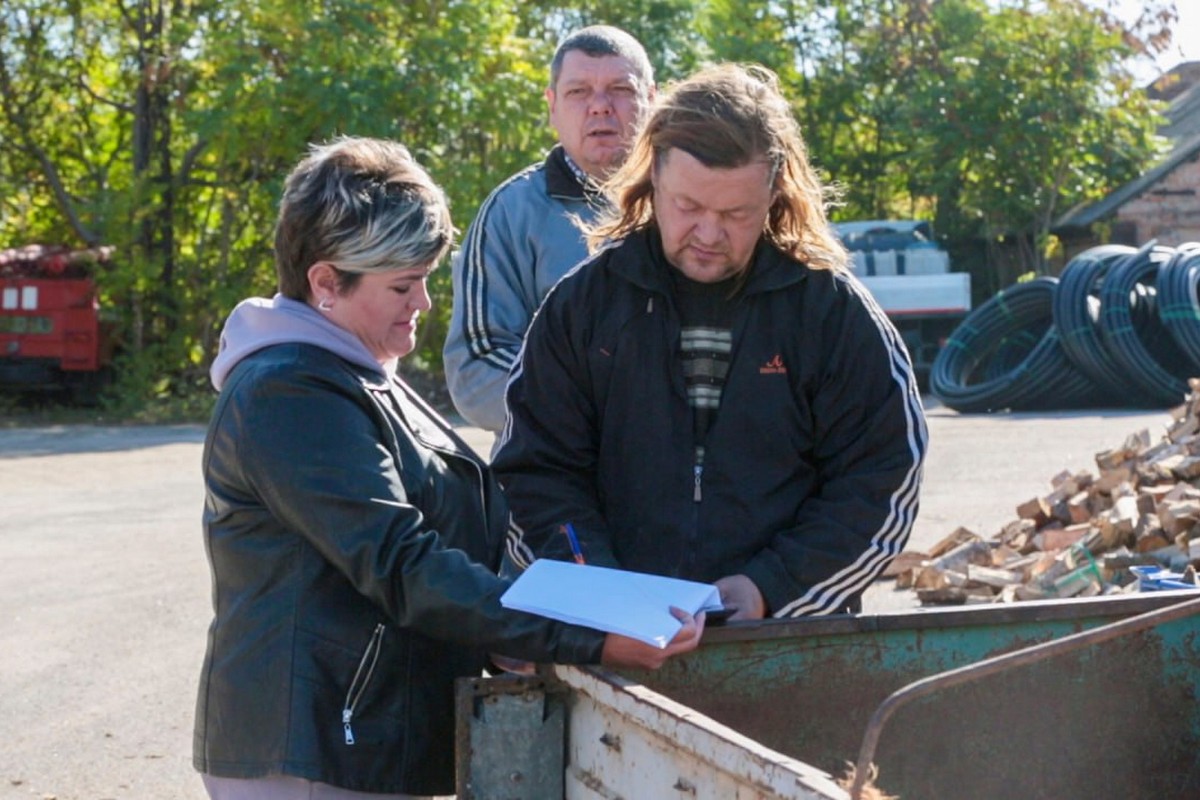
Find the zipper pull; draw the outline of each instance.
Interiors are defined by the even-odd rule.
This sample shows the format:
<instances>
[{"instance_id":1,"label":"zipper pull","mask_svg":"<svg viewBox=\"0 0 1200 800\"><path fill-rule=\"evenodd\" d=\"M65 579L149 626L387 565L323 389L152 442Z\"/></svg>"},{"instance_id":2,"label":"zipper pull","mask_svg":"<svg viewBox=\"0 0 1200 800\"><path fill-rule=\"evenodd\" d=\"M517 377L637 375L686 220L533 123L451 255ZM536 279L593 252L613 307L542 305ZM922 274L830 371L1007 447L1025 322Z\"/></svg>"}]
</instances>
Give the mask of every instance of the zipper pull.
<instances>
[{"instance_id":1,"label":"zipper pull","mask_svg":"<svg viewBox=\"0 0 1200 800\"><path fill-rule=\"evenodd\" d=\"M702 498L701 482L703 469L703 465L697 464L694 467L694 493L693 498L694 502L701 502Z\"/></svg>"},{"instance_id":2,"label":"zipper pull","mask_svg":"<svg viewBox=\"0 0 1200 800\"><path fill-rule=\"evenodd\" d=\"M345 744L350 745L355 745L355 740L351 725L351 721L353 714L353 709L345 708L342 713L342 719L344 728L345 740Z\"/></svg>"}]
</instances>

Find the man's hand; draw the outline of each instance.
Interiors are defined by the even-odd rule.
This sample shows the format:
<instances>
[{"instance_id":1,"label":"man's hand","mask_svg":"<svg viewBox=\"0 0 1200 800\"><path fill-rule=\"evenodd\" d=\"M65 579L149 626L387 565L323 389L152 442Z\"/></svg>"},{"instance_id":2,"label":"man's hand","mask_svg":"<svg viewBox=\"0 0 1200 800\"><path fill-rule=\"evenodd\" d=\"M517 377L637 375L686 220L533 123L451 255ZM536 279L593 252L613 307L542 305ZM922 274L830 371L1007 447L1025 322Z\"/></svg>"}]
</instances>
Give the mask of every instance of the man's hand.
<instances>
[{"instance_id":1,"label":"man's hand","mask_svg":"<svg viewBox=\"0 0 1200 800\"><path fill-rule=\"evenodd\" d=\"M721 578L715 582L720 594L723 605L737 608L737 612L729 617L729 621L764 619L766 611L765 600L757 587L746 575L737 574Z\"/></svg>"},{"instance_id":2,"label":"man's hand","mask_svg":"<svg viewBox=\"0 0 1200 800\"><path fill-rule=\"evenodd\" d=\"M643 669L657 669L663 665L669 657L694 650L699 643L703 632L705 619L703 612L693 618L689 613L671 606L671 614L683 622L683 626L672 640L665 648L659 648L636 639L616 634L607 634L603 646L601 662L604 666Z\"/></svg>"}]
</instances>

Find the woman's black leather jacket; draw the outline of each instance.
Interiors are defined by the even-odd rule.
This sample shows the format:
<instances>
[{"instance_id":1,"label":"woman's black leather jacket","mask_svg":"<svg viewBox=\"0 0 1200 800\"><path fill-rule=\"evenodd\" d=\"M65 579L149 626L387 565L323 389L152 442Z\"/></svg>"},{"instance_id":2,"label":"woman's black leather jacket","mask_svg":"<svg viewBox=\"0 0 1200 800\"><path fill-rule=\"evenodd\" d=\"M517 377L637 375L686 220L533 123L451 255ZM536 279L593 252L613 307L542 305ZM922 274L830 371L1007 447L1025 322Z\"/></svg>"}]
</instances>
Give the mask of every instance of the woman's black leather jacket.
<instances>
[{"instance_id":1,"label":"woman's black leather jacket","mask_svg":"<svg viewBox=\"0 0 1200 800\"><path fill-rule=\"evenodd\" d=\"M488 469L446 423L397 378L385 378L311 344L281 344L262 349L239 363L226 380L212 418L202 458L206 492L203 524L212 573L214 613L199 687L193 761L199 771L230 778L290 774L362 792L440 794L453 792L453 686L455 678L480 674L488 651L532 661L597 662L604 642L601 633L503 609L497 600L508 584L494 575L508 510Z\"/></svg>"}]
</instances>

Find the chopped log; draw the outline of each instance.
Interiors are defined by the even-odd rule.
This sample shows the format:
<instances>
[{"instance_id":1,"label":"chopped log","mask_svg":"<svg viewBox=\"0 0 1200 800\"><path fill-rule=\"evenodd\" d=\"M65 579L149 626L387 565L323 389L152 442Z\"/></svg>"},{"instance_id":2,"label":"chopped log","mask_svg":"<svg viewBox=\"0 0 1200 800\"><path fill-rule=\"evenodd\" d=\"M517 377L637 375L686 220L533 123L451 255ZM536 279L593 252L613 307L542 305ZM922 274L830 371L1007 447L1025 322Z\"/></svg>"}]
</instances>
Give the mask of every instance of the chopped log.
<instances>
[{"instance_id":1,"label":"chopped log","mask_svg":"<svg viewBox=\"0 0 1200 800\"><path fill-rule=\"evenodd\" d=\"M997 543L992 546L990 554L991 558L990 565L999 567L1011 560L1022 557L1019 551L1006 544L1001 543Z\"/></svg>"},{"instance_id":2,"label":"chopped log","mask_svg":"<svg viewBox=\"0 0 1200 800\"><path fill-rule=\"evenodd\" d=\"M1180 457L1179 461L1171 464L1169 467L1174 476L1181 480L1189 481L1200 477L1200 456L1190 455L1186 457Z\"/></svg>"},{"instance_id":3,"label":"chopped log","mask_svg":"<svg viewBox=\"0 0 1200 800\"><path fill-rule=\"evenodd\" d=\"M888 565L880 575L884 578L892 578L897 577L906 572L910 572L921 564L929 559L929 555L918 552L910 551L903 551L896 556Z\"/></svg>"},{"instance_id":4,"label":"chopped log","mask_svg":"<svg viewBox=\"0 0 1200 800\"><path fill-rule=\"evenodd\" d=\"M1135 475L1138 485L1144 487L1175 482L1175 477L1171 470L1161 462L1138 464L1135 470Z\"/></svg>"},{"instance_id":5,"label":"chopped log","mask_svg":"<svg viewBox=\"0 0 1200 800\"><path fill-rule=\"evenodd\" d=\"M1148 429L1144 429L1128 436L1122 446L1096 454L1095 459L1098 467L1103 471L1115 469L1128 461L1133 460L1150 447L1150 435Z\"/></svg>"},{"instance_id":6,"label":"chopped log","mask_svg":"<svg viewBox=\"0 0 1200 800\"><path fill-rule=\"evenodd\" d=\"M1066 502L1068 514L1068 524L1088 522L1091 518L1093 514L1089 498L1089 492L1086 490L1081 490L1069 498Z\"/></svg>"},{"instance_id":7,"label":"chopped log","mask_svg":"<svg viewBox=\"0 0 1200 800\"><path fill-rule=\"evenodd\" d=\"M1030 584L1025 584L1014 588L1013 594L1016 599L1023 601L1048 599L1053 596L1038 586Z\"/></svg>"},{"instance_id":8,"label":"chopped log","mask_svg":"<svg viewBox=\"0 0 1200 800\"><path fill-rule=\"evenodd\" d=\"M1057 475L1051 480L1052 490L1045 498L1045 503L1053 509L1064 502L1079 491L1079 486L1072 474L1065 470Z\"/></svg>"},{"instance_id":9,"label":"chopped log","mask_svg":"<svg viewBox=\"0 0 1200 800\"><path fill-rule=\"evenodd\" d=\"M1068 470L1064 470L1051 478L1050 482L1055 491L1058 491L1062 485L1073 478L1073 474Z\"/></svg>"},{"instance_id":10,"label":"chopped log","mask_svg":"<svg viewBox=\"0 0 1200 800\"><path fill-rule=\"evenodd\" d=\"M1016 511L1018 517L1022 519L1027 519L1033 521L1036 526L1040 527L1045 524L1051 518L1053 511L1052 506L1043 497L1035 497L1017 506Z\"/></svg>"},{"instance_id":11,"label":"chopped log","mask_svg":"<svg viewBox=\"0 0 1200 800\"><path fill-rule=\"evenodd\" d=\"M1136 496L1126 495L1117 499L1111 512L1115 524L1120 532L1125 535L1132 533L1141 515Z\"/></svg>"},{"instance_id":12,"label":"chopped log","mask_svg":"<svg viewBox=\"0 0 1200 800\"><path fill-rule=\"evenodd\" d=\"M1003 564L997 565L1004 569L1014 572L1019 572L1022 577L1022 583L1029 581L1031 577L1030 573L1033 567L1043 558L1044 554L1040 553L1034 553L1027 555L1018 555L1017 557L1006 560Z\"/></svg>"},{"instance_id":13,"label":"chopped log","mask_svg":"<svg viewBox=\"0 0 1200 800\"><path fill-rule=\"evenodd\" d=\"M1195 499L1200 500L1200 488L1195 487L1185 483L1178 483L1162 496L1162 500L1180 500Z\"/></svg>"},{"instance_id":14,"label":"chopped log","mask_svg":"<svg viewBox=\"0 0 1200 800\"><path fill-rule=\"evenodd\" d=\"M993 601L994 594L990 588L986 587L974 588L952 587L947 587L939 589L918 590L918 597L922 603L949 605L961 605L967 603L985 603Z\"/></svg>"},{"instance_id":15,"label":"chopped log","mask_svg":"<svg viewBox=\"0 0 1200 800\"><path fill-rule=\"evenodd\" d=\"M1156 510L1158 519L1161 527L1166 536L1173 537L1194 527L1200 519L1200 499L1164 499L1158 505Z\"/></svg>"},{"instance_id":16,"label":"chopped log","mask_svg":"<svg viewBox=\"0 0 1200 800\"><path fill-rule=\"evenodd\" d=\"M949 535L945 537L930 549L928 554L930 559L936 559L962 544L975 541L984 541L982 537L965 527L960 526Z\"/></svg>"},{"instance_id":17,"label":"chopped log","mask_svg":"<svg viewBox=\"0 0 1200 800\"><path fill-rule=\"evenodd\" d=\"M1138 552L1153 552L1171 546L1172 542L1165 534L1162 528L1157 523L1157 519L1149 516L1146 519L1154 519L1156 524L1149 527L1140 534L1135 536L1134 549Z\"/></svg>"},{"instance_id":18,"label":"chopped log","mask_svg":"<svg viewBox=\"0 0 1200 800\"><path fill-rule=\"evenodd\" d=\"M1028 552L1031 547L1030 541L1038 526L1031 520L1019 519L1008 523L1003 527L998 536L1000 542L1020 552Z\"/></svg>"},{"instance_id":19,"label":"chopped log","mask_svg":"<svg viewBox=\"0 0 1200 800\"><path fill-rule=\"evenodd\" d=\"M1122 483L1127 483L1134 473L1128 466L1121 466L1103 471L1093 484L1092 488L1094 492L1111 495Z\"/></svg>"},{"instance_id":20,"label":"chopped log","mask_svg":"<svg viewBox=\"0 0 1200 800\"><path fill-rule=\"evenodd\" d=\"M1130 544L1134 520L1123 519L1115 508L1095 517L1094 523L1100 535L1100 550L1106 550L1121 546Z\"/></svg>"},{"instance_id":21,"label":"chopped log","mask_svg":"<svg viewBox=\"0 0 1200 800\"><path fill-rule=\"evenodd\" d=\"M1080 542L1092 527L1090 523L1082 523L1062 528L1052 528L1048 527L1037 534L1034 538L1035 544L1040 550L1048 552L1058 551Z\"/></svg>"},{"instance_id":22,"label":"chopped log","mask_svg":"<svg viewBox=\"0 0 1200 800\"><path fill-rule=\"evenodd\" d=\"M1072 569L1058 555L1047 553L1044 557L1034 564L1030 571L1032 585L1036 585L1042 588L1051 587L1056 579Z\"/></svg>"},{"instance_id":23,"label":"chopped log","mask_svg":"<svg viewBox=\"0 0 1200 800\"><path fill-rule=\"evenodd\" d=\"M1162 524L1157 516L1152 514L1144 514L1139 517L1133 533L1135 545L1134 549L1139 552L1148 552L1172 545L1170 538L1164 530Z\"/></svg>"},{"instance_id":24,"label":"chopped log","mask_svg":"<svg viewBox=\"0 0 1200 800\"><path fill-rule=\"evenodd\" d=\"M963 571L967 564L989 565L991 561L991 544L981 539L965 542L952 549L939 557L931 560L928 564L942 570L954 570Z\"/></svg>"},{"instance_id":25,"label":"chopped log","mask_svg":"<svg viewBox=\"0 0 1200 800\"><path fill-rule=\"evenodd\" d=\"M927 590L943 588L950 586L950 582L946 577L944 571L930 566L927 566L915 569L912 581L912 587L919 592L923 590Z\"/></svg>"},{"instance_id":26,"label":"chopped log","mask_svg":"<svg viewBox=\"0 0 1200 800\"><path fill-rule=\"evenodd\" d=\"M998 588L1019 584L1023 582L1023 576L1021 572L976 565L969 565L966 574L968 581L974 584L981 584Z\"/></svg>"},{"instance_id":27,"label":"chopped log","mask_svg":"<svg viewBox=\"0 0 1200 800\"><path fill-rule=\"evenodd\" d=\"M946 569L939 572L947 585L957 587L968 587L969 580L965 571ZM970 565L964 565L965 568Z\"/></svg>"},{"instance_id":28,"label":"chopped log","mask_svg":"<svg viewBox=\"0 0 1200 800\"><path fill-rule=\"evenodd\" d=\"M933 589L917 589L918 600L923 604L946 605L961 605L966 603L967 593L965 589L954 587L944 587Z\"/></svg>"}]
</instances>

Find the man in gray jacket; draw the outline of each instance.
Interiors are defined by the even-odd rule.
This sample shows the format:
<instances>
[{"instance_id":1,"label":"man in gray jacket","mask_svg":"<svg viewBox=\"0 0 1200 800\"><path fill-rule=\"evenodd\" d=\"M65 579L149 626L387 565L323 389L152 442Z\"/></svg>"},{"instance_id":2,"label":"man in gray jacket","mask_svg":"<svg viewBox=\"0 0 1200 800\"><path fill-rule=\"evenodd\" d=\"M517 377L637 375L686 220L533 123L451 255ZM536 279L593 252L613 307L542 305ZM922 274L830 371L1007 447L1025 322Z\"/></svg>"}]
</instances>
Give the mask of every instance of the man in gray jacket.
<instances>
[{"instance_id":1,"label":"man in gray jacket","mask_svg":"<svg viewBox=\"0 0 1200 800\"><path fill-rule=\"evenodd\" d=\"M652 68L644 49L630 34L610 26L591 26L574 32L561 42L552 60L550 84L545 93L551 122L560 140L543 161L510 177L488 196L470 227L452 265L453 297L452 318L443 354L447 384L456 409L469 423L499 433L505 422L504 389L528 326L543 297L562 275L587 256L587 247L576 221L593 222L604 205L598 185L623 162L637 125L655 91Z\"/></svg>"}]
</instances>

